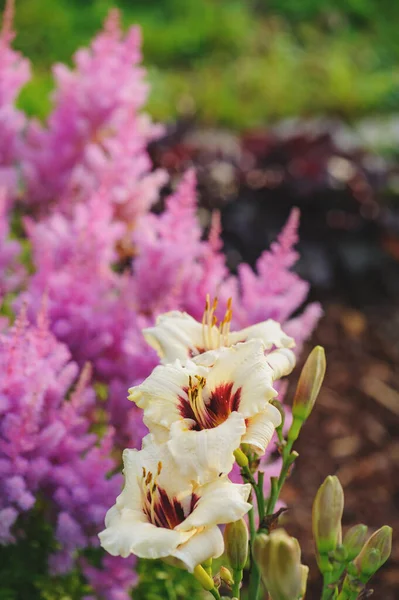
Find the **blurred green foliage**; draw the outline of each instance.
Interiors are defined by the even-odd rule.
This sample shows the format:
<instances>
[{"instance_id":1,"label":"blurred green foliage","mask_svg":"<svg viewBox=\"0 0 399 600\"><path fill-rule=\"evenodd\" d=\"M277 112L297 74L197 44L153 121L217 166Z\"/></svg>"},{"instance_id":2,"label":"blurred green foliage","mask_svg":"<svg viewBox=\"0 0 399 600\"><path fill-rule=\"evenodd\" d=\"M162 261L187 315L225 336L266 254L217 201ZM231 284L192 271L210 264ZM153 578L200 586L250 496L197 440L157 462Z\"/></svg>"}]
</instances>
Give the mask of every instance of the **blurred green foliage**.
<instances>
[{"instance_id":1,"label":"blurred green foliage","mask_svg":"<svg viewBox=\"0 0 399 600\"><path fill-rule=\"evenodd\" d=\"M17 524L20 535L18 543L6 546L0 546L0 600L80 600L91 591L79 572L75 570L63 577L49 577L47 563L49 555L57 549L57 544L54 538L52 529L44 517L41 509L37 506L28 515L20 517Z\"/></svg>"},{"instance_id":2,"label":"blurred green foliage","mask_svg":"<svg viewBox=\"0 0 399 600\"><path fill-rule=\"evenodd\" d=\"M76 569L64 576L48 576L48 557L59 548L53 534L53 530L44 515L43 508L38 501L34 510L27 515L20 517L17 524L20 536L16 544L0 547L0 600L81 600L92 593L91 587L86 583L80 571ZM188 597L192 600L202 600L205 594L192 575L185 571L167 565L161 561L140 560L138 566L140 582L133 594L134 600L183 600ZM86 550L86 555L96 567L100 564L99 558L104 551L100 549Z\"/></svg>"},{"instance_id":3,"label":"blurred green foliage","mask_svg":"<svg viewBox=\"0 0 399 600\"><path fill-rule=\"evenodd\" d=\"M87 45L92 36L98 31L109 8L117 4L122 11L124 24L140 23L144 36L144 56L152 86L149 109L155 118L167 121L179 115L195 112L204 124L218 124L238 128L257 125L279 118L292 115L335 114L349 119L371 113L397 111L399 106L399 38L396 34L396 24L399 18L399 3L386 0L315 0L133 0L16 0L16 46L31 59L34 69L34 79L21 94L20 104L27 112L44 117L50 106L48 95L52 85L50 66L56 61L70 63L73 52L81 45Z\"/></svg>"}]
</instances>

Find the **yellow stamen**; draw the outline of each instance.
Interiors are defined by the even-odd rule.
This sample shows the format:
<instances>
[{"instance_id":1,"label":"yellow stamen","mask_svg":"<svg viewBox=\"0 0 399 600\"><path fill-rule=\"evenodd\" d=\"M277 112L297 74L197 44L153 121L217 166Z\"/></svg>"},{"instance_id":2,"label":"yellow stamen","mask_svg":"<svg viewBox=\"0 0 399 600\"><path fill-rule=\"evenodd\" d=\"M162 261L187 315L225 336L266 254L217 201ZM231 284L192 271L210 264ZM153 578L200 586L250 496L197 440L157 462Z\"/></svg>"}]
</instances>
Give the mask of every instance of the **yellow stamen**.
<instances>
[{"instance_id":1,"label":"yellow stamen","mask_svg":"<svg viewBox=\"0 0 399 600\"><path fill-rule=\"evenodd\" d=\"M201 376L195 375L197 382L193 382L192 376L189 376L189 387L187 391L188 399L190 405L194 414L196 420L198 424L205 428L206 428L206 411L205 400L204 402L202 391L206 384L206 378Z\"/></svg>"}]
</instances>

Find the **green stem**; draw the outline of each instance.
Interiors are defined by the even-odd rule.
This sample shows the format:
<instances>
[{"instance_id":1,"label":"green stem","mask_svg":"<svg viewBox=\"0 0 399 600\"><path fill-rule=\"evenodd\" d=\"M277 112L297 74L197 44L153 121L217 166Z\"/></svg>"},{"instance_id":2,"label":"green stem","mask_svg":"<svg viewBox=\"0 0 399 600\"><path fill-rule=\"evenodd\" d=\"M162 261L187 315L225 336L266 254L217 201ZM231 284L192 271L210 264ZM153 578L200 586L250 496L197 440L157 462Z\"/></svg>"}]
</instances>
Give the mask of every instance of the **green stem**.
<instances>
[{"instance_id":1,"label":"green stem","mask_svg":"<svg viewBox=\"0 0 399 600\"><path fill-rule=\"evenodd\" d=\"M232 587L232 593L234 598L240 599L240 587L243 576L243 570L239 569L233 571L234 583Z\"/></svg>"},{"instance_id":2,"label":"green stem","mask_svg":"<svg viewBox=\"0 0 399 600\"><path fill-rule=\"evenodd\" d=\"M341 592L338 596L337 600L356 600L359 594L363 588L363 586L358 584L358 582L353 580L348 574L344 580Z\"/></svg>"},{"instance_id":3,"label":"green stem","mask_svg":"<svg viewBox=\"0 0 399 600\"><path fill-rule=\"evenodd\" d=\"M209 576L212 576L212 558L211 558L203 562L202 565L202 566Z\"/></svg>"},{"instance_id":4,"label":"green stem","mask_svg":"<svg viewBox=\"0 0 399 600\"><path fill-rule=\"evenodd\" d=\"M331 579L331 572L325 572L323 575L323 586L321 600L329 600L333 597L334 589L331 588L330 585L332 583Z\"/></svg>"},{"instance_id":5,"label":"green stem","mask_svg":"<svg viewBox=\"0 0 399 600\"><path fill-rule=\"evenodd\" d=\"M252 600L258 600L259 589L260 583L260 571L258 566L253 556L253 545L255 540L256 534L256 530L254 514L254 510L252 507L248 514L249 521L250 537L251 559L251 567L249 587L249 595L248 597Z\"/></svg>"},{"instance_id":6,"label":"green stem","mask_svg":"<svg viewBox=\"0 0 399 600\"><path fill-rule=\"evenodd\" d=\"M221 600L220 594L219 593L217 589L215 587L211 589L210 592L215 599L217 600Z\"/></svg>"},{"instance_id":7,"label":"green stem","mask_svg":"<svg viewBox=\"0 0 399 600\"><path fill-rule=\"evenodd\" d=\"M259 515L259 525L260 525L265 515L265 501L263 489L264 489L264 472L260 471L258 473L258 485L257 485L259 493L259 497L257 494L258 511Z\"/></svg>"},{"instance_id":8,"label":"green stem","mask_svg":"<svg viewBox=\"0 0 399 600\"><path fill-rule=\"evenodd\" d=\"M278 478L271 478L271 490L267 505L266 512L267 515L272 515L275 509L275 506L279 497L282 488L284 484L288 474L291 466L296 459L298 455L296 452L292 452L292 446L294 440L288 440L286 444L283 449L283 465L280 474Z\"/></svg>"},{"instance_id":9,"label":"green stem","mask_svg":"<svg viewBox=\"0 0 399 600\"><path fill-rule=\"evenodd\" d=\"M248 466L246 466L241 468L241 474L244 480L250 483L256 496L259 519L259 522L261 522L265 515L265 506L263 490L263 480L264 474L260 472L258 474L258 483L257 483L250 470ZM262 485L259 484L261 481Z\"/></svg>"}]
</instances>

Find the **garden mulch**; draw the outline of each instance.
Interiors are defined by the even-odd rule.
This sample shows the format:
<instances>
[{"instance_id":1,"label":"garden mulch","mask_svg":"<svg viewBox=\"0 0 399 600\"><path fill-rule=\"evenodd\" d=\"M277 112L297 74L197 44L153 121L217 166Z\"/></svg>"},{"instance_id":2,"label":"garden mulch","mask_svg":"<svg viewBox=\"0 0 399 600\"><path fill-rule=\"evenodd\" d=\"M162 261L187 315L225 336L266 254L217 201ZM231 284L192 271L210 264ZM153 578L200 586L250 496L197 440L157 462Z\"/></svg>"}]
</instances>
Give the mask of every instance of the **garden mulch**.
<instances>
[{"instance_id":1,"label":"garden mulch","mask_svg":"<svg viewBox=\"0 0 399 600\"><path fill-rule=\"evenodd\" d=\"M372 531L387 523L394 528L394 542L391 558L370 583L375 599L396 600L399 596L399 544L396 537L399 529L399 313L392 309L361 312L340 304L332 304L325 307L325 315L303 354L304 357L313 345L320 344L326 348L327 370L325 382L310 419L303 429L296 446L299 456L295 468L285 486L283 497L289 509L284 520L284 526L300 540L303 553L303 563L311 566L307 600L320 599L320 580L314 558L311 530L311 510L313 499L319 486L327 475L334 474L339 477L345 491L344 529L357 523L366 523ZM294 383L287 398L292 398Z\"/></svg>"}]
</instances>

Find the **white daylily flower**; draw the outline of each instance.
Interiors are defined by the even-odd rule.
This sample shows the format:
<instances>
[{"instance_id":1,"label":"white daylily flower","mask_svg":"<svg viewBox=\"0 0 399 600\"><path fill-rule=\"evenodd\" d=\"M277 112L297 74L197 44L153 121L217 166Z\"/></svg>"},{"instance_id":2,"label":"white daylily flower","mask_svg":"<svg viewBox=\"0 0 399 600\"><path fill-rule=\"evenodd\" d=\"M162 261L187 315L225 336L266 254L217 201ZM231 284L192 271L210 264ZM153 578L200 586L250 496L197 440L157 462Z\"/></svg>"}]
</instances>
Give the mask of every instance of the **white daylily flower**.
<instances>
[{"instance_id":1,"label":"white daylily flower","mask_svg":"<svg viewBox=\"0 0 399 600\"><path fill-rule=\"evenodd\" d=\"M280 412L268 402L278 394L273 387L274 380L292 371L296 361L293 353L287 349L276 351L273 360L264 356L265 346L260 340L254 339L204 356L213 354L209 365L199 364L194 361L188 361L183 365L178 361L172 364L157 366L149 377L140 385L129 389L129 398L144 410L144 422L159 443L167 442L170 451L178 463L184 475L202 482L230 472L234 462L234 451L243 442L251 444L256 452L263 454L276 428L281 422Z\"/></svg>"},{"instance_id":2,"label":"white daylily flower","mask_svg":"<svg viewBox=\"0 0 399 600\"><path fill-rule=\"evenodd\" d=\"M199 486L183 477L166 445L159 446L153 442L153 438L150 434L143 442L143 450L125 450L123 454L125 485L115 504L108 512L105 519L106 529L99 534L101 545L112 555L126 557L132 553L143 558L160 558L173 557L179 560L191 573L197 565L210 558L220 556L224 549L223 538L218 526L238 519L247 513L251 506L247 501L250 491L250 484L233 484L225 476L207 485Z\"/></svg>"},{"instance_id":3,"label":"white daylily flower","mask_svg":"<svg viewBox=\"0 0 399 600\"><path fill-rule=\"evenodd\" d=\"M273 348L290 348L295 345L294 340L283 332L279 323L270 319L235 332L230 332L230 323L232 315L231 302L229 302L226 313L222 321L218 324L215 314L217 303L216 299L211 306L208 296L202 323L197 321L187 313L176 311L169 312L159 316L154 327L144 329L143 334L148 344L156 350L163 364L174 362L176 359L184 361L188 358L192 358L211 350L216 350L222 347L226 347L253 339L259 339L265 344L265 349L269 351Z\"/></svg>"}]
</instances>

